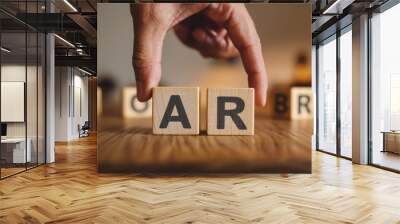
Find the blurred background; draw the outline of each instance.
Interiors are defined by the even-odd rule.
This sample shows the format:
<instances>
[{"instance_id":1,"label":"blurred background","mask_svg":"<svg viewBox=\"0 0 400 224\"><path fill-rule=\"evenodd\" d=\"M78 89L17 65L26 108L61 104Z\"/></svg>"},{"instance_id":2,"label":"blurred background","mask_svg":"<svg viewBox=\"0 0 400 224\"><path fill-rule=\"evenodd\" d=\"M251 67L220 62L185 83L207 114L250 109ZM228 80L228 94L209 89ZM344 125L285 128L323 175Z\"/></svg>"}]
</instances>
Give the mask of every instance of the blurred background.
<instances>
[{"instance_id":1,"label":"blurred background","mask_svg":"<svg viewBox=\"0 0 400 224\"><path fill-rule=\"evenodd\" d=\"M276 89L284 89L294 85L311 86L311 40L312 36L311 27L311 5L307 4L246 4L248 10L255 23L259 35L262 42L263 53L269 79L269 92L273 93ZM98 82L101 89L102 101L101 107L102 115L108 117L121 117L123 108L121 95L124 88L136 85L131 61L133 48L133 25L129 4L105 4L98 4L98 39L97 62ZM244 70L240 59L227 61L206 59L194 50L186 47L178 40L172 30L166 36L163 52L162 76L161 85L170 86L200 86L202 90L202 106L204 110L206 87L247 87L247 76ZM271 116L273 111L272 94L269 94L269 101L266 107L256 109Z\"/></svg>"}]
</instances>

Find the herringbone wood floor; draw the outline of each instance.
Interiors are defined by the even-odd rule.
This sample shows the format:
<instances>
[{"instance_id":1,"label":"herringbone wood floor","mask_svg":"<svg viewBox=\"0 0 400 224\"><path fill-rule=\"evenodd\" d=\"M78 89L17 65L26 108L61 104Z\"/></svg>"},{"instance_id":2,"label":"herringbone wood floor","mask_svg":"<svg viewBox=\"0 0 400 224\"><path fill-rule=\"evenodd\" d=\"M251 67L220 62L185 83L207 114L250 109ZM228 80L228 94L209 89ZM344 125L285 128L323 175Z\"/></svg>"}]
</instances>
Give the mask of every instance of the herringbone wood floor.
<instances>
[{"instance_id":1,"label":"herringbone wood floor","mask_svg":"<svg viewBox=\"0 0 400 224\"><path fill-rule=\"evenodd\" d=\"M80 141L57 145L57 163L40 167L7 179L0 181L0 223L173 223L374 223L400 223L400 175L368 166L351 165L351 162L318 152L313 152L313 175L303 175L232 174L226 175L156 175L100 174L96 172L96 139L92 137ZM282 140L290 142L290 137Z\"/></svg>"}]
</instances>

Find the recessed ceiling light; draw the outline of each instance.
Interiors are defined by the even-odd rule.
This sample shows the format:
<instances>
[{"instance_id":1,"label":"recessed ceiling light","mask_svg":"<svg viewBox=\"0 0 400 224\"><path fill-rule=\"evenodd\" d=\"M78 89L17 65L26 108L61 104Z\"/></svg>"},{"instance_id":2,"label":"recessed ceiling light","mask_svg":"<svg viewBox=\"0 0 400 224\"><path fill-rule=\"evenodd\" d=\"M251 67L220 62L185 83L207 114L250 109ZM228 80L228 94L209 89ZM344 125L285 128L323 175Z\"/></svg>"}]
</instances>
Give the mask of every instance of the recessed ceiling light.
<instances>
[{"instance_id":1,"label":"recessed ceiling light","mask_svg":"<svg viewBox=\"0 0 400 224\"><path fill-rule=\"evenodd\" d=\"M9 53L12 51L4 47L1 47L1 49L0 47L1 51L8 53Z\"/></svg>"},{"instance_id":2,"label":"recessed ceiling light","mask_svg":"<svg viewBox=\"0 0 400 224\"><path fill-rule=\"evenodd\" d=\"M76 48L76 46L62 37L56 34L53 35L63 42L73 48Z\"/></svg>"},{"instance_id":3,"label":"recessed ceiling light","mask_svg":"<svg viewBox=\"0 0 400 224\"><path fill-rule=\"evenodd\" d=\"M326 15L327 14L342 14L344 9L353 3L356 0L337 0L333 2L328 8L324 10L322 14Z\"/></svg>"},{"instance_id":4,"label":"recessed ceiling light","mask_svg":"<svg viewBox=\"0 0 400 224\"><path fill-rule=\"evenodd\" d=\"M67 0L63 0L65 4L67 4L74 12L78 12L78 10Z\"/></svg>"},{"instance_id":5,"label":"recessed ceiling light","mask_svg":"<svg viewBox=\"0 0 400 224\"><path fill-rule=\"evenodd\" d=\"M77 67L79 71L80 71L90 76L94 75L93 74L81 68Z\"/></svg>"}]
</instances>

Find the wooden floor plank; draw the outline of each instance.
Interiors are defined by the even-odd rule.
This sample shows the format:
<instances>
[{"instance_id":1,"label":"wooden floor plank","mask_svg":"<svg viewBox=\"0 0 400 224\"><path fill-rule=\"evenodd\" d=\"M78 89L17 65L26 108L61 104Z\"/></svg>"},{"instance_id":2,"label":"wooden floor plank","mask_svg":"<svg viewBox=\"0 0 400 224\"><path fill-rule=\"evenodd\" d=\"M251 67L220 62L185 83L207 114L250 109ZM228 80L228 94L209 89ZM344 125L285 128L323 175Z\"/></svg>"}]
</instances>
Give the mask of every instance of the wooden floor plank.
<instances>
[{"instance_id":1,"label":"wooden floor plank","mask_svg":"<svg viewBox=\"0 0 400 224\"><path fill-rule=\"evenodd\" d=\"M349 161L318 152L312 152L312 174L176 174L126 174L98 173L96 169L96 137L92 136L84 139L66 144L56 144L56 163L42 166L0 181L0 223L215 223L386 223L400 223L400 175L368 166L354 165ZM286 141L291 141L291 136L281 136ZM291 123L293 128L297 124Z\"/></svg>"}]
</instances>

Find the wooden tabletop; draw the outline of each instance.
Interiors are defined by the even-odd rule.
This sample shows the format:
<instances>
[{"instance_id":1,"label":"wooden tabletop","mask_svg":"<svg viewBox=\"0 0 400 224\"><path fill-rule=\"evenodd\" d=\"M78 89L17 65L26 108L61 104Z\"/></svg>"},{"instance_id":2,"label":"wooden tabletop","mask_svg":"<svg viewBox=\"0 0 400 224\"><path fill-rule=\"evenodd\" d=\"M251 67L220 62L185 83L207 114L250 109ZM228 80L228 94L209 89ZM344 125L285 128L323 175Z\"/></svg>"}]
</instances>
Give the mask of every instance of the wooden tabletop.
<instances>
[{"instance_id":1,"label":"wooden tabletop","mask_svg":"<svg viewBox=\"0 0 400 224\"><path fill-rule=\"evenodd\" d=\"M312 121L298 121L276 120L263 116L257 115L255 121L255 136L207 136L204 130L199 136L160 136L152 134L151 118L124 120L120 118L99 118L98 147L97 151L98 170L102 172L199 172L210 172L225 173L238 172L242 173L251 172L256 173L261 172L284 173L311 173L311 145Z\"/></svg>"}]
</instances>

